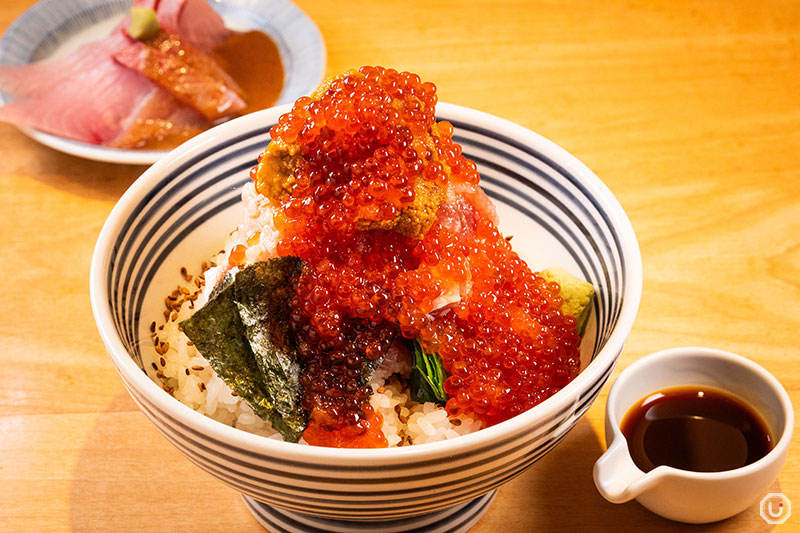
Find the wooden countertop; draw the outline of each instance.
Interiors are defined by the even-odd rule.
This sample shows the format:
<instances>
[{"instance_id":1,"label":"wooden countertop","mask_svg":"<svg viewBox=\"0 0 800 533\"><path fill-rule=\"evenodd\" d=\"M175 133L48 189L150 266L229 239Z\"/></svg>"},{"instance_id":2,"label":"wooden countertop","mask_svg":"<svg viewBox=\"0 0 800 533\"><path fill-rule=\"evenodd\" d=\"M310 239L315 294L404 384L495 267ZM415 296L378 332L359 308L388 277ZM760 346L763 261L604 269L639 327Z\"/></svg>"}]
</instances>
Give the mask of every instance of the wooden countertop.
<instances>
[{"instance_id":1,"label":"wooden countertop","mask_svg":"<svg viewBox=\"0 0 800 533\"><path fill-rule=\"evenodd\" d=\"M316 22L327 40L329 73L370 63L414 71L437 84L441 100L480 109L529 127L566 148L595 171L621 201L638 235L645 266L641 309L614 376L633 361L654 350L681 345L711 346L744 354L777 375L800 407L800 140L800 2L784 1L471 2L297 1ZM0 531L101 530L262 531L236 494L187 461L157 433L128 397L103 348L92 317L88 293L89 260L100 228L118 197L144 169L86 161L42 147L11 126L0 123L0 241L4 250L0 273ZM636 503L612 505L601 498L592 484L592 464L603 450L603 419L607 388L564 442L531 469L500 489L497 499L473 531L477 533L565 530L633 530L668 531L689 528L654 516ZM800 507L800 431L796 433L787 461L771 492L782 492ZM707 529L733 531L770 529L755 506ZM32 4L33 0L4 0L0 6L0 32ZM781 528L800 524L798 515Z\"/></svg>"}]
</instances>

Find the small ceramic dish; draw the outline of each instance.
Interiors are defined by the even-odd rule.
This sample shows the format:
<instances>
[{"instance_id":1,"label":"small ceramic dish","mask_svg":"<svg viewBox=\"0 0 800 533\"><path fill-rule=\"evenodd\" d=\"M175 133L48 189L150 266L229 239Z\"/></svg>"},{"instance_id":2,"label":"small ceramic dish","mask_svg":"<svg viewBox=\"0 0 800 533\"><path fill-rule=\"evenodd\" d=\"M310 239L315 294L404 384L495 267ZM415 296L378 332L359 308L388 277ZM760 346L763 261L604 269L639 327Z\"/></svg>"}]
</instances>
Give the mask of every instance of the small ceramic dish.
<instances>
[{"instance_id":1,"label":"small ceramic dish","mask_svg":"<svg viewBox=\"0 0 800 533\"><path fill-rule=\"evenodd\" d=\"M441 103L437 107L438 119L451 121L464 155L477 163L484 189L497 206L503 234L512 235L515 249L536 271L556 264L593 283L598 297L582 341L582 372L562 390L525 413L485 429L449 440L387 449L332 449L277 441L232 428L196 412L168 394L144 373L142 351L152 349L148 326L162 311L165 297L180 280L180 266L198 264L220 248L230 231L242 220L241 189L252 166L269 141L269 130L288 107L266 110L230 121L187 142L150 167L118 201L99 236L91 267L91 300L98 328L112 361L130 394L162 434L190 460L245 496L246 505L266 527L280 531L368 531L378 520L382 531L464 531L484 513L496 488L521 474L558 444L594 401L614 368L637 311L641 292L642 267L636 236L622 208L605 185L583 164L555 144L520 126L478 111Z\"/></svg>"},{"instance_id":2,"label":"small ceramic dish","mask_svg":"<svg viewBox=\"0 0 800 533\"><path fill-rule=\"evenodd\" d=\"M27 10L8 28L0 42L0 64L21 65L61 55L85 43L105 37L122 18L132 4L131 0L42 0ZM326 52L323 39L317 27L295 4L288 0L217 0L209 3L223 18L227 27L236 31L260 30L270 36L277 44L283 65L285 76L283 89L276 105L290 103L315 89L323 78L326 66ZM121 149L95 145L65 138L22 126L20 130L41 144L68 154L92 160L125 164L152 164L169 151ZM0 106L9 98L0 93Z\"/></svg>"},{"instance_id":3,"label":"small ceramic dish","mask_svg":"<svg viewBox=\"0 0 800 533\"><path fill-rule=\"evenodd\" d=\"M688 347L665 350L649 355L635 362L623 371L612 387L607 401L605 434L608 448L594 466L594 480L598 490L606 499L614 503L621 503L635 499L652 512L673 520L690 523L708 523L732 517L759 500L777 477L788 451L794 424L793 409L788 394L776 378L762 367L744 357L724 351L705 348ZM694 472L661 465L646 473L635 465L620 426L623 417L636 402L666 388L696 385L716 388L739 397L755 409L764 419L774 438L774 448L761 459L740 468L718 472Z\"/></svg>"}]
</instances>

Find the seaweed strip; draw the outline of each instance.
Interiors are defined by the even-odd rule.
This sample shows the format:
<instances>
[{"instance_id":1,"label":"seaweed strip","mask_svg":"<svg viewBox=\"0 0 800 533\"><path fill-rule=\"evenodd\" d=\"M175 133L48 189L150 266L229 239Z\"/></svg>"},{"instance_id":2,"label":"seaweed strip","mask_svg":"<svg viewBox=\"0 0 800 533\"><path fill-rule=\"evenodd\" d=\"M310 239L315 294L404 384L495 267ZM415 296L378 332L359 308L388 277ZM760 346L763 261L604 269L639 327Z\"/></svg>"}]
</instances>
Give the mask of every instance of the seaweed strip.
<instances>
[{"instance_id":1,"label":"seaweed strip","mask_svg":"<svg viewBox=\"0 0 800 533\"><path fill-rule=\"evenodd\" d=\"M252 265L234 275L226 276L214 290L210 300L180 325L187 336L231 389L248 403L259 417L270 421L275 429L281 433L287 441L298 441L306 424L305 413L300 405L301 393L299 382L300 369L288 335L288 304L293 292L293 277L300 271L300 259L286 257Z\"/></svg>"},{"instance_id":2,"label":"seaweed strip","mask_svg":"<svg viewBox=\"0 0 800 533\"><path fill-rule=\"evenodd\" d=\"M281 257L249 266L237 274L234 286L236 304L257 364L262 374L265 388L284 424L300 433L306 424L305 413L301 406L300 366L289 332L291 299L294 295L293 280L300 273L302 262L293 257Z\"/></svg>"},{"instance_id":3,"label":"seaweed strip","mask_svg":"<svg viewBox=\"0 0 800 533\"><path fill-rule=\"evenodd\" d=\"M223 290L227 288L234 283L235 276L233 271L228 271L212 290L209 296L209 301L216 298Z\"/></svg>"},{"instance_id":4,"label":"seaweed strip","mask_svg":"<svg viewBox=\"0 0 800 533\"><path fill-rule=\"evenodd\" d=\"M361 372L361 385L368 385L374 372L380 365L385 359L385 355L381 355L378 359L372 360L368 360L363 364Z\"/></svg>"}]
</instances>

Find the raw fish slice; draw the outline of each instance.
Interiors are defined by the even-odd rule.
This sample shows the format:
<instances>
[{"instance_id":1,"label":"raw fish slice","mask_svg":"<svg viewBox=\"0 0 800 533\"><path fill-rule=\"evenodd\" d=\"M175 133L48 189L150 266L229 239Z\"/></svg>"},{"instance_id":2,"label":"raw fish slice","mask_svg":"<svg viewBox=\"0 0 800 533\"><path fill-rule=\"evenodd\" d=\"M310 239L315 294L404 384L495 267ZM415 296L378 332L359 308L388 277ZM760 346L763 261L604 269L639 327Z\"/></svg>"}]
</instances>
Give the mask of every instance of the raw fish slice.
<instances>
[{"instance_id":1,"label":"raw fish slice","mask_svg":"<svg viewBox=\"0 0 800 533\"><path fill-rule=\"evenodd\" d=\"M35 98L50 92L56 87L69 82L77 72L89 71L103 65L109 58L108 56L129 46L130 38L118 27L107 37L98 41L85 44L67 55L57 60L45 60L23 65L16 65L0 64L0 91L15 98Z\"/></svg>"},{"instance_id":2,"label":"raw fish slice","mask_svg":"<svg viewBox=\"0 0 800 533\"><path fill-rule=\"evenodd\" d=\"M117 138L106 144L109 146L126 149L136 148L141 149L161 149L165 146L174 146L185 141L210 127L211 123L195 109L181 104L169 93L153 85L151 94L145 98L139 108L135 111L122 132Z\"/></svg>"},{"instance_id":3,"label":"raw fish slice","mask_svg":"<svg viewBox=\"0 0 800 533\"><path fill-rule=\"evenodd\" d=\"M105 39L84 45L57 61L35 63L22 66L1 66L0 71L0 90L16 100L0 107L0 120L38 129L56 135L94 144L106 143L117 137L127 121L142 102L152 92L153 86L146 78L114 61L110 54L127 46L130 40L118 30Z\"/></svg>"},{"instance_id":4,"label":"raw fish slice","mask_svg":"<svg viewBox=\"0 0 800 533\"><path fill-rule=\"evenodd\" d=\"M239 87L210 56L187 44L179 36L163 34L151 42L135 41L125 49L114 54L114 58L123 65L140 72L163 89L171 93L177 100L198 110L211 122L243 110L246 105Z\"/></svg>"},{"instance_id":5,"label":"raw fish slice","mask_svg":"<svg viewBox=\"0 0 800 533\"><path fill-rule=\"evenodd\" d=\"M222 19L212 7L204 0L161 0L156 2L159 25L168 33L180 35L184 41L203 51L208 52L231 35L231 31L226 28Z\"/></svg>"},{"instance_id":6,"label":"raw fish slice","mask_svg":"<svg viewBox=\"0 0 800 533\"><path fill-rule=\"evenodd\" d=\"M461 183L456 184L452 184L448 193L448 197L454 195L459 196L472 205L481 217L489 219L496 225L500 222L497 214L495 205L488 197L481 187L477 184Z\"/></svg>"}]
</instances>

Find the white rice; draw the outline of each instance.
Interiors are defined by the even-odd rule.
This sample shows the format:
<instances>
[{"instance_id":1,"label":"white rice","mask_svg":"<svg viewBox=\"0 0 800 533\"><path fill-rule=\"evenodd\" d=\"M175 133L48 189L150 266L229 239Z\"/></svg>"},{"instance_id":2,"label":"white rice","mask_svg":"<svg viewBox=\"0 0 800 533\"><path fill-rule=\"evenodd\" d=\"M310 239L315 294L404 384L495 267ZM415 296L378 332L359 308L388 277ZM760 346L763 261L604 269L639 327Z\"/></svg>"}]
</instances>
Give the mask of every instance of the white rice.
<instances>
[{"instance_id":1,"label":"white rice","mask_svg":"<svg viewBox=\"0 0 800 533\"><path fill-rule=\"evenodd\" d=\"M272 428L270 423L259 418L245 401L234 394L224 381L217 376L206 359L201 356L180 329L178 324L206 302L213 287L224 274L224 262L234 247L240 244L247 246L245 256L247 264L273 257L278 235L273 223L273 211L255 191L252 182L244 186L242 197L246 215L244 221L231 235L222 253L212 260L212 266L203 273L206 281L203 287L198 288L193 278L181 284L183 288L169 316L162 322L156 321L152 336L156 349L144 350L143 357L147 374L180 401L200 413L232 427L282 441L282 436ZM406 350L392 349L372 375L370 385L373 391L369 404L384 417L383 431L391 447L450 439L481 429L483 423L471 416L448 417L444 408L430 402L421 404L411 401L406 384L412 368L410 356ZM187 292L190 297L197 297L194 301L186 298Z\"/></svg>"}]
</instances>

